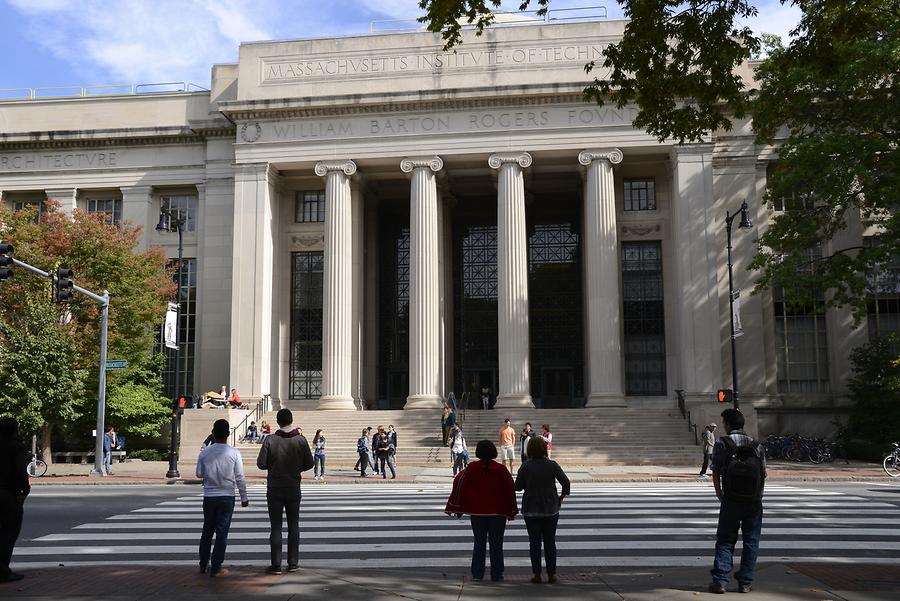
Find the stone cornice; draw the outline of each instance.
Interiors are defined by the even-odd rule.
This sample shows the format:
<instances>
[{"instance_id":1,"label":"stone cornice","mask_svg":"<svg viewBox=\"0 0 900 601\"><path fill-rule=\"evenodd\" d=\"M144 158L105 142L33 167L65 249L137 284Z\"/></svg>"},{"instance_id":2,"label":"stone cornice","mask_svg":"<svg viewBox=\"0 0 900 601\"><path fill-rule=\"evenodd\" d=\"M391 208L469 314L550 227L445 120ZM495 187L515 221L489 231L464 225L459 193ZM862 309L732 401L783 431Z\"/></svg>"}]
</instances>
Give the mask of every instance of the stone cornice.
<instances>
[{"instance_id":1,"label":"stone cornice","mask_svg":"<svg viewBox=\"0 0 900 601\"><path fill-rule=\"evenodd\" d=\"M217 138L233 138L235 134L235 127L225 127L196 129L184 127L95 130L77 130L46 132L34 132L27 134L0 134L0 151L18 151L69 148L87 149L132 146L144 146L202 144L208 139Z\"/></svg>"},{"instance_id":2,"label":"stone cornice","mask_svg":"<svg viewBox=\"0 0 900 601\"><path fill-rule=\"evenodd\" d=\"M499 169L503 164L514 163L518 164L522 168L528 168L532 163L532 156L526 152L522 152L520 153L496 153L491 155L488 160L488 165L493 169Z\"/></svg>"},{"instance_id":3,"label":"stone cornice","mask_svg":"<svg viewBox=\"0 0 900 601\"><path fill-rule=\"evenodd\" d=\"M380 113L424 112L475 109L488 109L500 107L527 107L553 105L565 103L583 103L582 86L561 86L550 92L545 91L528 93L528 89L509 90L501 88L466 90L453 90L454 97L426 97L430 93L424 91L414 98L408 93L399 94L394 98L382 94L378 101L363 104L357 97L332 97L317 99L316 103L302 99L287 99L225 102L219 104L220 110L236 121L296 118L328 117ZM467 92L480 93L484 96L463 96ZM433 94L446 94L445 90Z\"/></svg>"}]
</instances>

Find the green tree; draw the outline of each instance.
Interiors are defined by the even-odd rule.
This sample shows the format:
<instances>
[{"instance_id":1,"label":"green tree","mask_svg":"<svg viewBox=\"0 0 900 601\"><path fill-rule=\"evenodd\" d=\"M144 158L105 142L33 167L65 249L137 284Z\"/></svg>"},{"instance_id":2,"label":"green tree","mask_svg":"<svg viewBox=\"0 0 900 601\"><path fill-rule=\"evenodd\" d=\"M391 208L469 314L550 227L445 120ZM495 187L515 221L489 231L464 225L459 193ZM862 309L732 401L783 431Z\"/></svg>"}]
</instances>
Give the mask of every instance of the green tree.
<instances>
[{"instance_id":1,"label":"green tree","mask_svg":"<svg viewBox=\"0 0 900 601\"><path fill-rule=\"evenodd\" d=\"M877 272L887 257L900 252L900 138L897 131L900 114L900 4L895 0L783 0L800 7L803 17L785 46L771 36L758 37L738 22L757 13L750 0L618 0L629 20L621 40L606 47L602 63L585 65L588 73L601 66L603 76L586 83L586 99L620 107L633 103L639 108L634 123L662 141L670 138L681 143L701 140L712 131L732 129L732 119L751 115L758 144L779 144L778 162L767 184L766 200L797 199L790 210L774 217L761 240L762 248L751 266L761 272L756 291L772 286L785 287L788 300L803 300L811 287L832 290L826 299L830 306L850 305L859 319L865 310L867 273ZM478 34L492 22L491 10L500 6L500 0L420 0L428 30L442 33L448 49L460 43L462 23L474 24ZM849 222L860 217L877 235L877 245L827 254L809 271L808 250L829 243ZM551 0L521 0L520 10L532 7L545 12ZM748 60L761 55L765 58L755 64L755 76L740 76Z\"/></svg>"},{"instance_id":2,"label":"green tree","mask_svg":"<svg viewBox=\"0 0 900 601\"><path fill-rule=\"evenodd\" d=\"M61 264L74 270L78 285L98 293L107 289L110 294L108 357L127 360L130 368L107 373L107 422L116 425L118 430L142 436L157 436L168 412L159 377L162 364L153 356L154 336L175 286L166 268L166 256L158 249L135 253L141 228L125 224L117 228L97 216L78 210L70 217L49 199L39 220L35 209L15 212L0 206L0 225L4 241L14 244L16 258L51 272ZM0 414L11 414L22 419L28 429L41 430L46 455L49 451L52 431L62 426L77 430L83 440L92 429L97 400L100 322L100 308L96 303L78 294L66 306L52 303L49 281L16 267L14 278L0 284L0 370L19 375L0 377ZM23 370L40 366L40 374L25 376Z\"/></svg>"},{"instance_id":3,"label":"green tree","mask_svg":"<svg viewBox=\"0 0 900 601\"><path fill-rule=\"evenodd\" d=\"M900 439L900 356L897 351L900 346L900 339L894 334L875 340L854 350L851 355L854 373L848 384L853 405L850 412L849 435L856 454L867 459L880 459L890 448L890 443Z\"/></svg>"}]
</instances>

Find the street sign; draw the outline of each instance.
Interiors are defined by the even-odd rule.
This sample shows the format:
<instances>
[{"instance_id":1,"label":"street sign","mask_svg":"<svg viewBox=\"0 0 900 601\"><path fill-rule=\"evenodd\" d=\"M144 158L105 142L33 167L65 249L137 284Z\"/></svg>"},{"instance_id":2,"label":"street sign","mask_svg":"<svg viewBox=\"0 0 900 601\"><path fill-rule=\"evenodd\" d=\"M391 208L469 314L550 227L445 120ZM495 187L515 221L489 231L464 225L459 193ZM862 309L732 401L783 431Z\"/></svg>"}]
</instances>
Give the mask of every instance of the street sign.
<instances>
[{"instance_id":1,"label":"street sign","mask_svg":"<svg viewBox=\"0 0 900 601\"><path fill-rule=\"evenodd\" d=\"M124 369L128 367L128 360L106 360L106 370Z\"/></svg>"}]
</instances>

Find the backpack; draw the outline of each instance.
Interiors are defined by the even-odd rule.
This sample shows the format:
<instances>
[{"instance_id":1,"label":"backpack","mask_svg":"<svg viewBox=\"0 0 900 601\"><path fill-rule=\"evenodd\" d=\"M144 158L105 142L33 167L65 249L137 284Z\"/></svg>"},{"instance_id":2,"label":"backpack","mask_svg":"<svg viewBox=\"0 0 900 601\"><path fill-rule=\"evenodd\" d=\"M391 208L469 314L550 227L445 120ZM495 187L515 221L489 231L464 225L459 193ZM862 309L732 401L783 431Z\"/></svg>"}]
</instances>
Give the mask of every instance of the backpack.
<instances>
[{"instance_id":1,"label":"backpack","mask_svg":"<svg viewBox=\"0 0 900 601\"><path fill-rule=\"evenodd\" d=\"M729 500L745 502L753 502L761 500L763 479L762 474L762 463L758 453L759 445L758 441L753 440L749 445L742 445L738 446L730 436L722 436L726 459L724 464L722 489L724 497Z\"/></svg>"}]
</instances>

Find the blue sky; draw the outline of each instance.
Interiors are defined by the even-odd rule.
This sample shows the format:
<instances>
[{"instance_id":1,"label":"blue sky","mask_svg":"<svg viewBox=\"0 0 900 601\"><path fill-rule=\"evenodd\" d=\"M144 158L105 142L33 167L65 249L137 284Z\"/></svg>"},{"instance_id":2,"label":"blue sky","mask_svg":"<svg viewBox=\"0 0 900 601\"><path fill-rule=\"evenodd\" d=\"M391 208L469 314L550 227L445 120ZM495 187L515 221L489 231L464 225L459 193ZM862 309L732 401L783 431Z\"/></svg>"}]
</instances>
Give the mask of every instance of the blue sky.
<instances>
[{"instance_id":1,"label":"blue sky","mask_svg":"<svg viewBox=\"0 0 900 601\"><path fill-rule=\"evenodd\" d=\"M23 0L0 0L0 22L4 25L0 43L0 89L187 81L208 87L211 64L236 62L239 43L248 41L366 34L373 19L413 19L419 15L418 0ZM756 0L760 15L749 24L757 31L785 35L799 20L799 11L789 3L784 7L779 0ZM622 18L622 11L614 0L552 0L551 8L606 5L609 18ZM512 10L518 2L505 2Z\"/></svg>"}]
</instances>

